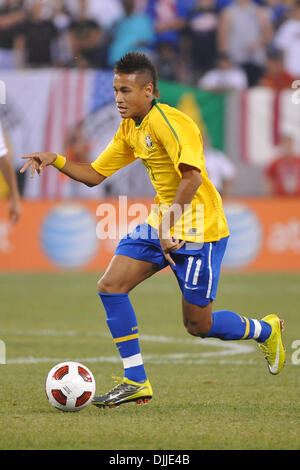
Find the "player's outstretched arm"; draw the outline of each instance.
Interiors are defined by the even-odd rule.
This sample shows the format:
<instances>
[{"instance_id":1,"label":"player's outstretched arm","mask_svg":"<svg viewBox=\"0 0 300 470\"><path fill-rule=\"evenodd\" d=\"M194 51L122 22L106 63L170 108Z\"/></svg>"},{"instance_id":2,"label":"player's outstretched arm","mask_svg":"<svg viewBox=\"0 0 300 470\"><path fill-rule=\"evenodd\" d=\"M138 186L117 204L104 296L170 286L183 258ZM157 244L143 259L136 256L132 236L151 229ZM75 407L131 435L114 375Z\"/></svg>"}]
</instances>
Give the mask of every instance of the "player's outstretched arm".
<instances>
[{"instance_id":1,"label":"player's outstretched arm","mask_svg":"<svg viewBox=\"0 0 300 470\"><path fill-rule=\"evenodd\" d=\"M96 172L89 163L80 163L71 161L62 156L55 153L47 152L38 152L22 156L21 158L27 161L19 172L23 173L30 169L32 179L36 173L40 175L43 170L46 166L52 165L60 171L74 180L81 182L90 187L96 186L106 179L106 177Z\"/></svg>"}]
</instances>

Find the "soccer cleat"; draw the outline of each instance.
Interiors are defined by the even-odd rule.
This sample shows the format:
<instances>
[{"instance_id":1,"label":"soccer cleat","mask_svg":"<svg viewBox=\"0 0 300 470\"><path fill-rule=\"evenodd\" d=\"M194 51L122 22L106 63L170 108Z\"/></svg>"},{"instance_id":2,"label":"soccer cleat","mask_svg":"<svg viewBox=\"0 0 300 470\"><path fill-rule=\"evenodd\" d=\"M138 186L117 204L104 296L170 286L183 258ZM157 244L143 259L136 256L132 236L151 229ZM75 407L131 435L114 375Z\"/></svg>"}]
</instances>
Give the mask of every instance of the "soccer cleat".
<instances>
[{"instance_id":1,"label":"soccer cleat","mask_svg":"<svg viewBox=\"0 0 300 470\"><path fill-rule=\"evenodd\" d=\"M112 408L128 402L135 402L138 404L147 404L152 397L153 393L151 385L148 379L143 383L134 382L126 378L114 378L118 385L109 392L101 396L97 396L93 398L92 404L96 406L101 408L108 407Z\"/></svg>"},{"instance_id":2,"label":"soccer cleat","mask_svg":"<svg viewBox=\"0 0 300 470\"><path fill-rule=\"evenodd\" d=\"M271 326L272 330L270 337L263 343L258 343L259 347L263 353L268 363L268 367L271 374L275 375L279 374L283 367L285 363L285 350L283 346L282 337L282 331L284 327L284 321L280 319L277 315L272 314L263 318L262 321L266 322Z\"/></svg>"}]
</instances>

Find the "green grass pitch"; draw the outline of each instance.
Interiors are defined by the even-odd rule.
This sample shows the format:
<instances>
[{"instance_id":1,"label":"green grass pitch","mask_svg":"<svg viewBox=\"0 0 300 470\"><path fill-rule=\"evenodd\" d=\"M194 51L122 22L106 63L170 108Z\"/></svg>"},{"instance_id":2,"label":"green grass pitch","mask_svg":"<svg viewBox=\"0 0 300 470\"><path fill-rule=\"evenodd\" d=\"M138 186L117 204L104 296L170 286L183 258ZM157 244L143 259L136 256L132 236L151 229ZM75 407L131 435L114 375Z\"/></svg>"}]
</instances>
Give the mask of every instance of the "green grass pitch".
<instances>
[{"instance_id":1,"label":"green grass pitch","mask_svg":"<svg viewBox=\"0 0 300 470\"><path fill-rule=\"evenodd\" d=\"M203 340L189 336L182 325L181 312L181 296L174 277L167 274L157 275L143 283L130 294L138 317L142 351L146 368L154 390L154 396L149 405L138 406L132 403L113 409L98 409L90 406L77 413L62 413L48 403L44 390L44 384L47 373L54 364L67 360L77 360L87 365L95 376L98 394L107 391L113 384L111 375L122 376L122 368L117 351L107 330L104 311L96 292L97 274L72 273L48 275L0 275L1 322L0 327L0 340L6 344L6 364L0 365L0 450L90 450L169 450L276 449L293 450L300 449L300 340L300 300L300 274L222 274L215 309L227 308L252 318L260 318L269 313L277 313L285 319L284 341L286 349L286 365L279 377L270 375L264 359L254 341L223 342L218 340Z\"/></svg>"}]
</instances>

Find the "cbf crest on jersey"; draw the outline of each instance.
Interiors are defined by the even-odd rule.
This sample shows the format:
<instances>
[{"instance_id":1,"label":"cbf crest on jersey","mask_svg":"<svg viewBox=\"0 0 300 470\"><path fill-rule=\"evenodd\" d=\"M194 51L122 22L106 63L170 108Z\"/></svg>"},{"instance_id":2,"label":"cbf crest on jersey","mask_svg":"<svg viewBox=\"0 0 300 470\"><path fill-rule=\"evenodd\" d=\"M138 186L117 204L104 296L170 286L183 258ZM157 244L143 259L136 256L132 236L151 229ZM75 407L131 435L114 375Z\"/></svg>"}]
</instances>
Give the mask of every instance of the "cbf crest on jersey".
<instances>
[{"instance_id":1,"label":"cbf crest on jersey","mask_svg":"<svg viewBox=\"0 0 300 470\"><path fill-rule=\"evenodd\" d=\"M150 150L153 148L153 144L152 139L150 135L147 135L145 139L147 148Z\"/></svg>"}]
</instances>

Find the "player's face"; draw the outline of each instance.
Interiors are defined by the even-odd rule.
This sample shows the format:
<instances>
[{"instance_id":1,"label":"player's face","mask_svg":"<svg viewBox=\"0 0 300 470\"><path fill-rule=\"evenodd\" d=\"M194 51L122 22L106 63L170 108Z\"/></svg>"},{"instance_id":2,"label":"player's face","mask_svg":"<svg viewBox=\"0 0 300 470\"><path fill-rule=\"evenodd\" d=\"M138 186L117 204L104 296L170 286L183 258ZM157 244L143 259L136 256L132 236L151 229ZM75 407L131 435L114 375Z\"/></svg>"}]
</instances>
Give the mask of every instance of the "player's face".
<instances>
[{"instance_id":1,"label":"player's face","mask_svg":"<svg viewBox=\"0 0 300 470\"><path fill-rule=\"evenodd\" d=\"M114 90L115 100L120 114L123 119L127 118L131 118L137 121L141 121L150 110L153 98L153 85L150 83L145 83L144 77L135 73L131 74L116 73L114 77Z\"/></svg>"}]
</instances>

